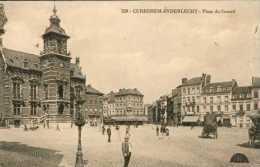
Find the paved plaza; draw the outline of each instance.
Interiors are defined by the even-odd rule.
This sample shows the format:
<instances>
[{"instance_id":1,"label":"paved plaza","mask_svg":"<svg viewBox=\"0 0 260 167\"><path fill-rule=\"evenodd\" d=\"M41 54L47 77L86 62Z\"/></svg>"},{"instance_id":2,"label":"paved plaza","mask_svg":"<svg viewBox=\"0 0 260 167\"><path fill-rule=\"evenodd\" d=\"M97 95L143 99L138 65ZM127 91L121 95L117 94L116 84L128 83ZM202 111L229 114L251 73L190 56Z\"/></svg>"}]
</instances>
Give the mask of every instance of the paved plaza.
<instances>
[{"instance_id":1,"label":"paved plaza","mask_svg":"<svg viewBox=\"0 0 260 167\"><path fill-rule=\"evenodd\" d=\"M260 149L248 147L247 144L248 139L247 134L247 129L233 128L218 128L219 136L218 140L212 139L199 138L201 127L196 127L192 129L188 127L170 128L170 136L156 136L155 126L149 125L144 125L137 128L131 126L131 142L133 146L132 155L130 162L129 167L207 167L216 167L233 166L229 162L230 158L234 153L238 152L246 154L250 162L249 166L260 166ZM75 162L75 156L77 149L77 130L75 126L72 128L68 125L60 125L60 131L57 131L55 127L48 129L41 128L34 131L25 131L21 128L0 129L0 164L5 167L28 167L29 164L34 167L73 167ZM112 143L107 143L107 136L102 135L100 127L89 127L85 126L83 130L82 139L84 159L88 160L87 166L92 167L122 167L123 165L121 150L121 143L124 136L125 126L121 126L119 132L112 127Z\"/></svg>"}]
</instances>

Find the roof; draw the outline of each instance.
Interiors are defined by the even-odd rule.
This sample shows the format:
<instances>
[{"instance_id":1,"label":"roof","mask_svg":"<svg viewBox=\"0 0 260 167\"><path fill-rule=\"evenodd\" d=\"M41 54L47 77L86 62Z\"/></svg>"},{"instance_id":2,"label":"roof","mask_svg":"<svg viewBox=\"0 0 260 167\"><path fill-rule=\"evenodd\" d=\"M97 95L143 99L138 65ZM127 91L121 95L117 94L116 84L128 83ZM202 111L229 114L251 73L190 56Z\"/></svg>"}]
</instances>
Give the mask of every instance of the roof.
<instances>
[{"instance_id":1,"label":"roof","mask_svg":"<svg viewBox=\"0 0 260 167\"><path fill-rule=\"evenodd\" d=\"M61 27L60 26L60 20L58 16L56 14L57 10L55 8L53 12L55 13L50 17L49 21L50 19L50 26L47 28L46 29L44 34L42 35L44 36L51 33L57 34L63 36L67 38L69 38L69 37L66 33L64 29Z\"/></svg>"},{"instance_id":2,"label":"roof","mask_svg":"<svg viewBox=\"0 0 260 167\"><path fill-rule=\"evenodd\" d=\"M143 94L138 90L136 88L132 89L128 89L122 88L124 89L119 89L119 91L114 95L119 96L130 95L134 95L143 96Z\"/></svg>"},{"instance_id":3,"label":"roof","mask_svg":"<svg viewBox=\"0 0 260 167\"><path fill-rule=\"evenodd\" d=\"M104 94L91 86L92 85L88 85L87 84L85 93L88 94L93 94L102 96Z\"/></svg>"},{"instance_id":4,"label":"roof","mask_svg":"<svg viewBox=\"0 0 260 167\"><path fill-rule=\"evenodd\" d=\"M33 54L19 51L14 50L5 48L3 48L3 54L4 54L7 65L10 66L19 68L27 70L32 70L41 71L40 63L40 59L38 55ZM26 65L26 67L24 63L27 62Z\"/></svg>"},{"instance_id":5,"label":"roof","mask_svg":"<svg viewBox=\"0 0 260 167\"><path fill-rule=\"evenodd\" d=\"M82 74L82 72L80 66L76 64L71 63L70 66L71 69L73 73L72 76L72 78L85 79L86 79L86 76Z\"/></svg>"},{"instance_id":6,"label":"roof","mask_svg":"<svg viewBox=\"0 0 260 167\"><path fill-rule=\"evenodd\" d=\"M54 26L51 26L47 28L46 29L44 35L43 33L44 36L48 34L53 33L57 34L67 37L69 36L66 34L64 29L59 26L52 25Z\"/></svg>"},{"instance_id":7,"label":"roof","mask_svg":"<svg viewBox=\"0 0 260 167\"><path fill-rule=\"evenodd\" d=\"M181 90L178 88L174 88L176 89L172 89L172 96L174 97L175 96L179 96L181 94Z\"/></svg>"},{"instance_id":8,"label":"roof","mask_svg":"<svg viewBox=\"0 0 260 167\"><path fill-rule=\"evenodd\" d=\"M202 77L196 77L192 78L188 80L184 83L183 82L182 86L198 85L201 84L202 80Z\"/></svg>"},{"instance_id":9,"label":"roof","mask_svg":"<svg viewBox=\"0 0 260 167\"><path fill-rule=\"evenodd\" d=\"M108 101L106 102L111 103L115 102L115 97L114 99L115 95L115 94L112 90L111 92L105 95L104 94L104 98Z\"/></svg>"},{"instance_id":10,"label":"roof","mask_svg":"<svg viewBox=\"0 0 260 167\"><path fill-rule=\"evenodd\" d=\"M232 91L233 94L239 94L243 93L248 94L246 93L251 93L251 91L252 87L250 86L243 86L239 87L235 87Z\"/></svg>"},{"instance_id":11,"label":"roof","mask_svg":"<svg viewBox=\"0 0 260 167\"><path fill-rule=\"evenodd\" d=\"M252 86L255 87L260 87L260 77L252 77Z\"/></svg>"},{"instance_id":12,"label":"roof","mask_svg":"<svg viewBox=\"0 0 260 167\"><path fill-rule=\"evenodd\" d=\"M219 87L217 86L226 87L232 87L233 86L233 82L235 81L222 81L224 82L220 82L210 83L205 86L206 87Z\"/></svg>"}]
</instances>

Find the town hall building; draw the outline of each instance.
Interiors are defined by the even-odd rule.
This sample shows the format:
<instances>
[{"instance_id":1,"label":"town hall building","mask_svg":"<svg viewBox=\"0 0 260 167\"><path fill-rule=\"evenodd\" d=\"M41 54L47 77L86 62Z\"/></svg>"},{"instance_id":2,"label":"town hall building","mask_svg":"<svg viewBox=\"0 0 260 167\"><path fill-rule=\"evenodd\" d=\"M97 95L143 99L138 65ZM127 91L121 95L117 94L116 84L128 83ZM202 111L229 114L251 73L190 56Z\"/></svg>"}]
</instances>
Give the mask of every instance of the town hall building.
<instances>
[{"instance_id":1,"label":"town hall building","mask_svg":"<svg viewBox=\"0 0 260 167\"><path fill-rule=\"evenodd\" d=\"M13 124L17 126L28 123L33 120L44 121L70 121L76 111L84 110L83 106L85 93L86 77L81 70L79 57L77 57L75 63L70 62L72 58L67 49L67 41L70 37L66 33L64 29L60 25L61 20L57 15L57 9L54 7L52 16L49 18L50 24L46 29L42 36L43 40L43 50L37 55L6 48L1 43L0 50L0 116L1 124Z\"/></svg>"}]
</instances>

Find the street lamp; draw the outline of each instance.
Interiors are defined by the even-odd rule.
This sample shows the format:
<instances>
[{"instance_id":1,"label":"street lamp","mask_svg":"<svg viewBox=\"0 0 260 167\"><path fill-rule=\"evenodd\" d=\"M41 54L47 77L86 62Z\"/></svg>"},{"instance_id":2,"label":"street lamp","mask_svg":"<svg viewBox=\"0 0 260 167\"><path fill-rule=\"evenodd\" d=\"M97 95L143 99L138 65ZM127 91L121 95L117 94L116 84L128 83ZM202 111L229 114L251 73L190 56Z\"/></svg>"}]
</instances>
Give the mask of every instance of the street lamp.
<instances>
[{"instance_id":1,"label":"street lamp","mask_svg":"<svg viewBox=\"0 0 260 167\"><path fill-rule=\"evenodd\" d=\"M79 109L76 113L75 125L78 127L78 147L76 155L76 160L75 167L84 167L84 163L82 149L81 138L81 134L82 128L85 124L85 119L82 113L81 111L80 113Z\"/></svg>"}]
</instances>

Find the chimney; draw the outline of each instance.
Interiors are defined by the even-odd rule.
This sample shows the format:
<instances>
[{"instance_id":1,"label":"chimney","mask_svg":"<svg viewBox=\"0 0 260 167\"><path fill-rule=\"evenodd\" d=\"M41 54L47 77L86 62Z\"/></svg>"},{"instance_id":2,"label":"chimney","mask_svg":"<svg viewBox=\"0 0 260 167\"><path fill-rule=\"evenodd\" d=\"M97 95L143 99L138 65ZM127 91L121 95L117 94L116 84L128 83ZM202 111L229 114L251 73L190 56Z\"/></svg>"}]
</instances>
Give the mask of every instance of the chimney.
<instances>
[{"instance_id":1,"label":"chimney","mask_svg":"<svg viewBox=\"0 0 260 167\"><path fill-rule=\"evenodd\" d=\"M206 75L205 84L206 85L210 83L211 79L211 75Z\"/></svg>"},{"instance_id":2,"label":"chimney","mask_svg":"<svg viewBox=\"0 0 260 167\"><path fill-rule=\"evenodd\" d=\"M187 83L188 79L186 78L182 78L182 84L183 84Z\"/></svg>"},{"instance_id":3,"label":"chimney","mask_svg":"<svg viewBox=\"0 0 260 167\"><path fill-rule=\"evenodd\" d=\"M76 65L79 65L80 63L80 58L78 57L76 57L76 62L75 60Z\"/></svg>"}]
</instances>

